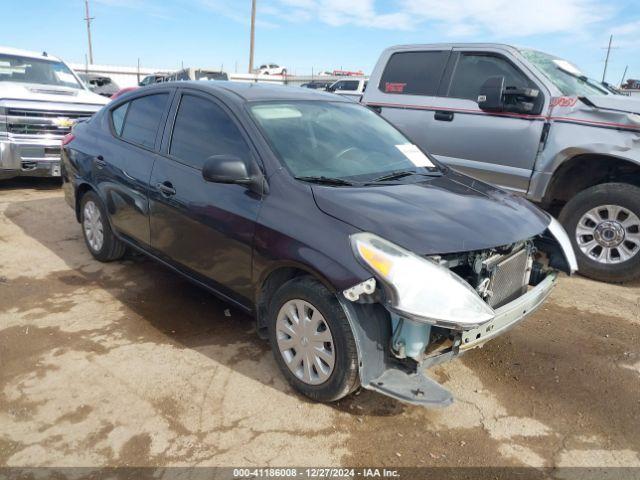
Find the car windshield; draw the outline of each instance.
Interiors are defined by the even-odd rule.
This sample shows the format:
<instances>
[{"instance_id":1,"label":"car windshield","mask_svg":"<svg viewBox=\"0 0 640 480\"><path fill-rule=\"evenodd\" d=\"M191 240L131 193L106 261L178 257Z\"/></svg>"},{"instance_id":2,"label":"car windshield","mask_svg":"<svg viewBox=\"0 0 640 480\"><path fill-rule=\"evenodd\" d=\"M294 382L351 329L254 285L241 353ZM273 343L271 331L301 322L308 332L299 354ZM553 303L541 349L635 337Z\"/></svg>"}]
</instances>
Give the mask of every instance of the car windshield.
<instances>
[{"instance_id":1,"label":"car windshield","mask_svg":"<svg viewBox=\"0 0 640 480\"><path fill-rule=\"evenodd\" d=\"M603 95L607 95L610 93L595 80L590 79L585 75L575 66L567 61L539 51L526 49L522 49L521 52L524 57L532 63L561 91L563 95L572 96Z\"/></svg>"},{"instance_id":2,"label":"car windshield","mask_svg":"<svg viewBox=\"0 0 640 480\"><path fill-rule=\"evenodd\" d=\"M378 180L390 173L401 173L408 177L413 174L426 175L438 174L440 170L433 159L414 146L404 135L368 108L354 103L321 101L298 101L282 103L270 102L253 103L250 107L251 112L276 154L295 177L347 180L351 182L365 182Z\"/></svg>"},{"instance_id":3,"label":"car windshield","mask_svg":"<svg viewBox=\"0 0 640 480\"><path fill-rule=\"evenodd\" d=\"M14 55L0 54L0 81L39 84L74 88L81 89L83 88L71 71L63 62L38 59Z\"/></svg>"}]
</instances>

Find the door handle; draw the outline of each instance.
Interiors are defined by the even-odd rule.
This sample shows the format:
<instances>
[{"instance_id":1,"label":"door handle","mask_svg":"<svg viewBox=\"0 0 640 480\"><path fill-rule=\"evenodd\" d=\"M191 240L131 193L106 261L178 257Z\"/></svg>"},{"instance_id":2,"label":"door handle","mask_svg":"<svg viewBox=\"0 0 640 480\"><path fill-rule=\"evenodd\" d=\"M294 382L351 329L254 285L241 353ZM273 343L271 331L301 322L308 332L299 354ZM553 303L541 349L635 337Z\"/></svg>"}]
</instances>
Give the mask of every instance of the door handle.
<instances>
[{"instance_id":1,"label":"door handle","mask_svg":"<svg viewBox=\"0 0 640 480\"><path fill-rule=\"evenodd\" d=\"M164 197L168 197L172 196L176 194L176 191L171 182L167 181L164 181L166 182L156 184L156 187Z\"/></svg>"},{"instance_id":2,"label":"door handle","mask_svg":"<svg viewBox=\"0 0 640 480\"><path fill-rule=\"evenodd\" d=\"M440 121L452 121L454 117L454 112L446 111L436 111L434 115L434 119Z\"/></svg>"},{"instance_id":3,"label":"door handle","mask_svg":"<svg viewBox=\"0 0 640 480\"><path fill-rule=\"evenodd\" d=\"M101 169L105 167L106 166L106 162L103 157L102 155L99 155L95 157L94 161L94 165L99 169Z\"/></svg>"}]
</instances>

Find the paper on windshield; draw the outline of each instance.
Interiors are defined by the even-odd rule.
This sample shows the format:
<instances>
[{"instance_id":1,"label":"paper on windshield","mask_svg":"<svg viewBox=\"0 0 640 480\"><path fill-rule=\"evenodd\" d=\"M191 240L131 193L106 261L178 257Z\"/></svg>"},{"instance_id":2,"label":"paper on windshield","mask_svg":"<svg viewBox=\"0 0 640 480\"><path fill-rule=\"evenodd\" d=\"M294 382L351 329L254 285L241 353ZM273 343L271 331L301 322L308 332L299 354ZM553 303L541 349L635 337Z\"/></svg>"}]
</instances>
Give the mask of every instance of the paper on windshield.
<instances>
[{"instance_id":1,"label":"paper on windshield","mask_svg":"<svg viewBox=\"0 0 640 480\"><path fill-rule=\"evenodd\" d=\"M432 168L435 166L431 161L416 145L412 144L404 144L402 145L395 145L397 149L404 154L407 159L413 163L417 167L423 167Z\"/></svg>"},{"instance_id":2,"label":"paper on windshield","mask_svg":"<svg viewBox=\"0 0 640 480\"><path fill-rule=\"evenodd\" d=\"M77 82L75 78L71 73L67 72L59 71L55 71L55 76L56 74L57 79L63 82L72 84L76 84Z\"/></svg>"},{"instance_id":3,"label":"paper on windshield","mask_svg":"<svg viewBox=\"0 0 640 480\"><path fill-rule=\"evenodd\" d=\"M272 105L262 105L260 106L256 106L252 108L253 113L258 117L265 120L290 119L303 117L301 111L292 106Z\"/></svg>"},{"instance_id":4,"label":"paper on windshield","mask_svg":"<svg viewBox=\"0 0 640 480\"><path fill-rule=\"evenodd\" d=\"M554 59L553 62L561 69L574 75L581 76L584 74L576 67L567 61L566 60L558 59Z\"/></svg>"}]
</instances>

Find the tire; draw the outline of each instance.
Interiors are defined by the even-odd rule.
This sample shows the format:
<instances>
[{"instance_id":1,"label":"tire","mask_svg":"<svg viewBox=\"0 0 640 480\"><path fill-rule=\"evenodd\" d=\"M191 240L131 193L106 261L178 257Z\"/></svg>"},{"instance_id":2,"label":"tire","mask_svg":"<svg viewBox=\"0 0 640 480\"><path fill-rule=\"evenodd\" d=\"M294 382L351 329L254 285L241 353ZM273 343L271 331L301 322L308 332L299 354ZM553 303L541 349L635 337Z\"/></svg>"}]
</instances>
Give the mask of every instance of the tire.
<instances>
[{"instance_id":1,"label":"tire","mask_svg":"<svg viewBox=\"0 0 640 480\"><path fill-rule=\"evenodd\" d=\"M335 296L313 277L304 276L291 279L277 291L271 301L268 315L269 339L276 362L286 379L295 390L316 402L334 402L350 394L359 386L358 367L358 356L354 336L345 313ZM291 323L291 328L296 328L293 322L284 312L291 312L292 305L297 316L306 315L312 325L314 320L318 320L317 313L321 315L325 325L320 322L316 327L311 327L301 335L286 337L282 326ZM309 361L310 371L305 370L309 357L305 357L305 352L317 352L320 345L324 354L320 360ZM319 335L326 341L327 330L331 338L330 349L328 342L307 341L308 347L303 343L306 336ZM328 350L333 353L333 367L327 372L328 362L323 362ZM299 364L296 355L300 355ZM292 349L286 350L290 344ZM299 346L300 350L294 350Z\"/></svg>"},{"instance_id":2,"label":"tire","mask_svg":"<svg viewBox=\"0 0 640 480\"><path fill-rule=\"evenodd\" d=\"M640 277L640 188L629 184L619 183L606 183L589 188L579 193L568 202L561 211L559 218L571 239L578 262L579 273L590 278L607 282L626 282ZM608 240L606 236L613 237L608 244L602 243ZM580 245L577 237L580 231ZM594 235L584 234L593 231ZM608 218L612 214L617 218ZM617 242L621 242L616 246L612 245ZM603 206L613 206L607 209ZM590 218L585 217L588 213Z\"/></svg>"},{"instance_id":3,"label":"tire","mask_svg":"<svg viewBox=\"0 0 640 480\"><path fill-rule=\"evenodd\" d=\"M96 259L102 262L108 262L117 260L123 257L126 251L126 247L124 243L115 237L111 228L106 211L99 197L94 192L90 191L83 195L81 199L80 220L85 243L92 256ZM101 233L102 240L98 241Z\"/></svg>"}]
</instances>

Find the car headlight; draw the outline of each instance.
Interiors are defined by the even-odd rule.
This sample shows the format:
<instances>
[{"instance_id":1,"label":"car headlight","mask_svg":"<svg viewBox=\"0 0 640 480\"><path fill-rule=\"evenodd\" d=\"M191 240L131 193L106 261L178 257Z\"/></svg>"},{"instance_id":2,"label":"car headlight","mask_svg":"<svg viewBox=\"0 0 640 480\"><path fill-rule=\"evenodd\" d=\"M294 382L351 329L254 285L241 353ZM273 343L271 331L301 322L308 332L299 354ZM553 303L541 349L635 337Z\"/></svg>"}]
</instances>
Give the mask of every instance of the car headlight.
<instances>
[{"instance_id":1,"label":"car headlight","mask_svg":"<svg viewBox=\"0 0 640 480\"><path fill-rule=\"evenodd\" d=\"M402 248L376 235L369 233L358 233L351 236L351 243L357 258L387 286L391 295L389 308L396 311L400 315L416 320L449 328L464 329L474 328L491 320L495 315L493 309L479 297L475 290L466 282L452 271Z\"/></svg>"}]
</instances>

